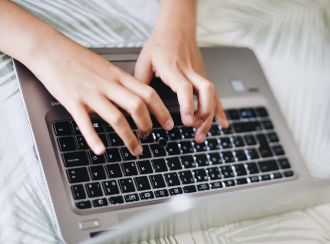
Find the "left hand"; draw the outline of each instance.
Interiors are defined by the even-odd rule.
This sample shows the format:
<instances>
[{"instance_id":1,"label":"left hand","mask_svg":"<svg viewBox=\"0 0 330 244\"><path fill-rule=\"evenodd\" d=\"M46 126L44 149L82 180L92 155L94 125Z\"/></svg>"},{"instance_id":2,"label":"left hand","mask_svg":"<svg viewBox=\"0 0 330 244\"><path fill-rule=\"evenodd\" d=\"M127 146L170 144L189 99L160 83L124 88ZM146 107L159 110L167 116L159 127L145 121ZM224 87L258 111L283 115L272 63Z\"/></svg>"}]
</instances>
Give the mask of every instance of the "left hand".
<instances>
[{"instance_id":1,"label":"left hand","mask_svg":"<svg viewBox=\"0 0 330 244\"><path fill-rule=\"evenodd\" d=\"M136 64L135 71L135 76L138 80L149 83L155 74L177 94L180 107L181 120L185 126L197 128L195 139L197 143L203 142L212 124L215 115L217 120L222 127L228 127L228 123L219 97L216 93L214 82L207 80L201 56L195 36L195 27L192 25L190 29L182 20L178 22L173 21L169 22L158 24L143 48ZM196 112L194 112L194 104L193 97L194 93L198 98L198 107Z\"/></svg>"}]
</instances>

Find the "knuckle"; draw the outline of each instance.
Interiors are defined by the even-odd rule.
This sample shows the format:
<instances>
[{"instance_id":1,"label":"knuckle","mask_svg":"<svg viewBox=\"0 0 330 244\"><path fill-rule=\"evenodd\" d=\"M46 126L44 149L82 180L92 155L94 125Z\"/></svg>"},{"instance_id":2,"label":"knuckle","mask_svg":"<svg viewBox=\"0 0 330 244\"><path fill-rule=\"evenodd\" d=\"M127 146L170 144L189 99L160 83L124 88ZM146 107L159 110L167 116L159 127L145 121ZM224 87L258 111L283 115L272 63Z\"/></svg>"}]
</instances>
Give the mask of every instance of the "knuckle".
<instances>
[{"instance_id":1,"label":"knuckle","mask_svg":"<svg viewBox=\"0 0 330 244\"><path fill-rule=\"evenodd\" d=\"M205 90L209 93L214 93L215 89L215 87L214 83L210 82L205 82L204 87Z\"/></svg>"},{"instance_id":2,"label":"knuckle","mask_svg":"<svg viewBox=\"0 0 330 244\"><path fill-rule=\"evenodd\" d=\"M145 100L149 103L155 102L157 100L158 96L155 90L149 87L147 89L146 87L145 96Z\"/></svg>"},{"instance_id":3,"label":"knuckle","mask_svg":"<svg viewBox=\"0 0 330 244\"><path fill-rule=\"evenodd\" d=\"M134 113L138 113L142 111L145 107L145 105L142 99L138 97L136 98L132 101L131 112Z\"/></svg>"},{"instance_id":4,"label":"knuckle","mask_svg":"<svg viewBox=\"0 0 330 244\"><path fill-rule=\"evenodd\" d=\"M120 113L115 113L117 114L114 114L112 118L111 125L114 127L118 127L122 126L125 120L124 115Z\"/></svg>"}]
</instances>

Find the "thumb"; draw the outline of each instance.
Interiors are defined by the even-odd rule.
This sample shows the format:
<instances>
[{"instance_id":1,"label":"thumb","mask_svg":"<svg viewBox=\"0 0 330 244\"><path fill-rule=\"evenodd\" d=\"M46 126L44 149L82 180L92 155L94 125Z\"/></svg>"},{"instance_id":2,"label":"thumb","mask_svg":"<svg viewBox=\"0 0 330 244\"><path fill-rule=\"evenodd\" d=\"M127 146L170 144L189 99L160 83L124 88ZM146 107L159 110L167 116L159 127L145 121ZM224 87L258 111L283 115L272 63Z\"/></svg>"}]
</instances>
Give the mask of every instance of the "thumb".
<instances>
[{"instance_id":1,"label":"thumb","mask_svg":"<svg viewBox=\"0 0 330 244\"><path fill-rule=\"evenodd\" d=\"M150 58L150 56L146 54L146 53L142 51L139 56L137 61L135 65L134 75L137 80L141 81L146 84L149 84L154 75L153 73L152 64Z\"/></svg>"}]
</instances>

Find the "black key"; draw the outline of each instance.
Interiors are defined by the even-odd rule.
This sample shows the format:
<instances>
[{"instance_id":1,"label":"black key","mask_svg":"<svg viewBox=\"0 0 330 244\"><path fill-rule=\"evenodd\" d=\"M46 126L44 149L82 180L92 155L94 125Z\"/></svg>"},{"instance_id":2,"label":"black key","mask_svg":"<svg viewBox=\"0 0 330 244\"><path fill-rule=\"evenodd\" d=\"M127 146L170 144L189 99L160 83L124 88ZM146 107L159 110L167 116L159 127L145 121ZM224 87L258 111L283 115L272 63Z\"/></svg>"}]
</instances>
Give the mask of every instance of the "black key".
<instances>
[{"instance_id":1,"label":"black key","mask_svg":"<svg viewBox=\"0 0 330 244\"><path fill-rule=\"evenodd\" d=\"M209 185L211 185L211 189L218 189L223 187L221 181L216 181L218 182L213 182Z\"/></svg>"},{"instance_id":2,"label":"black key","mask_svg":"<svg viewBox=\"0 0 330 244\"><path fill-rule=\"evenodd\" d=\"M278 172L273 174L273 178L276 179L283 178L282 174Z\"/></svg>"},{"instance_id":3,"label":"black key","mask_svg":"<svg viewBox=\"0 0 330 244\"><path fill-rule=\"evenodd\" d=\"M109 141L111 146L123 146L124 144L122 140L116 133L113 132L108 134Z\"/></svg>"},{"instance_id":4,"label":"black key","mask_svg":"<svg viewBox=\"0 0 330 244\"><path fill-rule=\"evenodd\" d=\"M112 181L107 181L103 182L103 189L105 194L108 195L112 195L119 194L119 189L117 184L115 180L110 180Z\"/></svg>"},{"instance_id":5,"label":"black key","mask_svg":"<svg viewBox=\"0 0 330 244\"><path fill-rule=\"evenodd\" d=\"M101 199L96 199L91 202L93 202L93 206L96 207L100 207L107 206L108 204L108 202L106 198L99 198Z\"/></svg>"},{"instance_id":6,"label":"black key","mask_svg":"<svg viewBox=\"0 0 330 244\"><path fill-rule=\"evenodd\" d=\"M290 177L294 175L294 172L291 170L287 171L285 171L284 174L285 177Z\"/></svg>"},{"instance_id":7,"label":"black key","mask_svg":"<svg viewBox=\"0 0 330 244\"><path fill-rule=\"evenodd\" d=\"M81 135L81 132L79 128L75 122L76 121L72 121L73 129L74 134L79 135Z\"/></svg>"},{"instance_id":8,"label":"black key","mask_svg":"<svg viewBox=\"0 0 330 244\"><path fill-rule=\"evenodd\" d=\"M257 176L252 176L250 177L249 178L250 182L252 183L259 182L259 177Z\"/></svg>"},{"instance_id":9,"label":"black key","mask_svg":"<svg viewBox=\"0 0 330 244\"><path fill-rule=\"evenodd\" d=\"M220 138L220 144L222 149L224 149L231 148L232 146L232 142L231 144L230 138L226 137L222 138Z\"/></svg>"},{"instance_id":10,"label":"black key","mask_svg":"<svg viewBox=\"0 0 330 244\"><path fill-rule=\"evenodd\" d=\"M85 199L86 197L85 191L83 185L75 185L71 186L71 188L73 196L74 199L77 200Z\"/></svg>"},{"instance_id":11,"label":"black key","mask_svg":"<svg viewBox=\"0 0 330 244\"><path fill-rule=\"evenodd\" d=\"M108 162L116 162L121 161L120 153L119 152L118 148L109 148L111 149L107 149L106 152Z\"/></svg>"},{"instance_id":12,"label":"black key","mask_svg":"<svg viewBox=\"0 0 330 244\"><path fill-rule=\"evenodd\" d=\"M151 182L152 187L155 188L161 188L165 187L165 182L162 175L160 174L156 174L158 175L153 175L149 176L149 178Z\"/></svg>"},{"instance_id":13,"label":"black key","mask_svg":"<svg viewBox=\"0 0 330 244\"><path fill-rule=\"evenodd\" d=\"M89 164L89 161L86 152L82 151L81 152L77 152L65 153L63 155L63 159L65 167L74 167L78 166L87 165Z\"/></svg>"},{"instance_id":14,"label":"black key","mask_svg":"<svg viewBox=\"0 0 330 244\"><path fill-rule=\"evenodd\" d=\"M218 150L220 149L220 145L217 139L206 139L206 140L209 150Z\"/></svg>"},{"instance_id":15,"label":"black key","mask_svg":"<svg viewBox=\"0 0 330 244\"><path fill-rule=\"evenodd\" d=\"M141 177L136 177L134 178L137 190L140 191L147 190L151 189L150 183L149 182L147 176L139 176Z\"/></svg>"},{"instance_id":16,"label":"black key","mask_svg":"<svg viewBox=\"0 0 330 244\"><path fill-rule=\"evenodd\" d=\"M188 186L184 186L183 188L183 192L186 193L192 193L196 192L196 189L195 185L190 185Z\"/></svg>"},{"instance_id":17,"label":"black key","mask_svg":"<svg viewBox=\"0 0 330 244\"><path fill-rule=\"evenodd\" d=\"M242 118L246 118L244 119L251 118L255 118L256 116L256 115L253 109L251 108L244 108L239 110L240 116Z\"/></svg>"},{"instance_id":18,"label":"black key","mask_svg":"<svg viewBox=\"0 0 330 244\"><path fill-rule=\"evenodd\" d=\"M134 192L135 190L134 184L132 179L131 178L127 178L125 179L120 179L119 182L120 188L122 193L125 193Z\"/></svg>"},{"instance_id":19,"label":"black key","mask_svg":"<svg viewBox=\"0 0 330 244\"><path fill-rule=\"evenodd\" d=\"M236 184L234 180L227 180L225 181L224 182L225 186L228 187L235 186Z\"/></svg>"},{"instance_id":20,"label":"black key","mask_svg":"<svg viewBox=\"0 0 330 244\"><path fill-rule=\"evenodd\" d=\"M91 204L91 203L88 199L87 201L83 201L77 202L75 203L77 208L80 209L87 209L92 207Z\"/></svg>"},{"instance_id":21,"label":"black key","mask_svg":"<svg viewBox=\"0 0 330 244\"><path fill-rule=\"evenodd\" d=\"M244 139L247 145L256 145L257 143L254 136L252 134L250 135L246 135L245 134Z\"/></svg>"},{"instance_id":22,"label":"black key","mask_svg":"<svg viewBox=\"0 0 330 244\"><path fill-rule=\"evenodd\" d=\"M62 136L71 135L72 133L72 129L71 125L69 121L62 121L60 122L55 122L53 125L54 131L55 129L55 134L58 136Z\"/></svg>"},{"instance_id":23,"label":"black key","mask_svg":"<svg viewBox=\"0 0 330 244\"><path fill-rule=\"evenodd\" d=\"M88 149L89 147L83 136L77 136L76 138L78 145L78 149Z\"/></svg>"},{"instance_id":24,"label":"black key","mask_svg":"<svg viewBox=\"0 0 330 244\"><path fill-rule=\"evenodd\" d=\"M194 179L195 178L197 182L201 182L208 181L208 176L205 169L195 169L197 170L193 170L194 175Z\"/></svg>"},{"instance_id":25,"label":"black key","mask_svg":"<svg viewBox=\"0 0 330 244\"><path fill-rule=\"evenodd\" d=\"M219 153L210 153L208 154L209 156L210 162L214 165L218 164L222 164L222 160L221 157Z\"/></svg>"},{"instance_id":26,"label":"black key","mask_svg":"<svg viewBox=\"0 0 330 244\"><path fill-rule=\"evenodd\" d=\"M106 166L106 167L109 179L110 178L115 178L122 177L122 174L119 164L109 164L107 165Z\"/></svg>"},{"instance_id":27,"label":"black key","mask_svg":"<svg viewBox=\"0 0 330 244\"><path fill-rule=\"evenodd\" d=\"M167 197L169 194L167 190L165 189L161 189L163 190L158 190L154 191L155 195L156 198Z\"/></svg>"},{"instance_id":28,"label":"black key","mask_svg":"<svg viewBox=\"0 0 330 244\"><path fill-rule=\"evenodd\" d=\"M94 166L90 167L90 172L92 180L101 180L106 178L106 176L103 166Z\"/></svg>"},{"instance_id":29,"label":"black key","mask_svg":"<svg viewBox=\"0 0 330 244\"><path fill-rule=\"evenodd\" d=\"M236 136L232 138L232 142L235 147L241 147L245 146L244 143L244 142L241 136Z\"/></svg>"},{"instance_id":30,"label":"black key","mask_svg":"<svg viewBox=\"0 0 330 244\"><path fill-rule=\"evenodd\" d=\"M253 159L258 159L259 157L257 150L253 148L249 149L246 150L248 156L250 160Z\"/></svg>"},{"instance_id":31,"label":"black key","mask_svg":"<svg viewBox=\"0 0 330 244\"><path fill-rule=\"evenodd\" d=\"M61 151L72 151L76 149L76 146L75 141L73 137L61 137L63 138L58 138L58 144Z\"/></svg>"},{"instance_id":32,"label":"black key","mask_svg":"<svg viewBox=\"0 0 330 244\"><path fill-rule=\"evenodd\" d=\"M156 141L159 141L161 137L162 138L164 138L162 139L168 140L168 136L166 131L163 129L153 129L153 134Z\"/></svg>"},{"instance_id":33,"label":"black key","mask_svg":"<svg viewBox=\"0 0 330 244\"><path fill-rule=\"evenodd\" d=\"M88 196L91 197L98 197L103 196L103 195L100 183L96 182L97 183L88 183L85 185L87 193Z\"/></svg>"},{"instance_id":34,"label":"black key","mask_svg":"<svg viewBox=\"0 0 330 244\"><path fill-rule=\"evenodd\" d=\"M157 172L163 172L168 170L166 164L165 159L161 158L162 159L156 159L152 160L153 167L156 173Z\"/></svg>"},{"instance_id":35,"label":"black key","mask_svg":"<svg viewBox=\"0 0 330 244\"><path fill-rule=\"evenodd\" d=\"M236 175L239 176L247 175L246 169L245 168L243 164L237 164L239 165L234 165L234 168L236 172Z\"/></svg>"},{"instance_id":36,"label":"black key","mask_svg":"<svg viewBox=\"0 0 330 244\"><path fill-rule=\"evenodd\" d=\"M268 175L262 175L261 178L262 181L267 181L271 179L271 176L267 174Z\"/></svg>"},{"instance_id":37,"label":"black key","mask_svg":"<svg viewBox=\"0 0 330 244\"><path fill-rule=\"evenodd\" d=\"M240 179L236 179L236 184L239 185L247 184L248 183L246 178L238 178Z\"/></svg>"},{"instance_id":38,"label":"black key","mask_svg":"<svg viewBox=\"0 0 330 244\"><path fill-rule=\"evenodd\" d=\"M214 180L221 179L221 175L220 171L218 167L211 167L213 168L209 168L207 169L209 178L211 179L209 180Z\"/></svg>"},{"instance_id":39,"label":"black key","mask_svg":"<svg viewBox=\"0 0 330 244\"><path fill-rule=\"evenodd\" d=\"M230 178L235 176L233 171L231 167L232 166L221 166L220 168L223 176L225 177L223 178Z\"/></svg>"},{"instance_id":40,"label":"black key","mask_svg":"<svg viewBox=\"0 0 330 244\"><path fill-rule=\"evenodd\" d=\"M205 183L197 185L198 192L199 191L203 191L211 189L210 188L210 187L208 183Z\"/></svg>"},{"instance_id":41,"label":"black key","mask_svg":"<svg viewBox=\"0 0 330 244\"><path fill-rule=\"evenodd\" d=\"M172 158L168 158L166 159L168 168L171 170L181 170L182 168L181 162L180 161L178 157L170 157Z\"/></svg>"},{"instance_id":42,"label":"black key","mask_svg":"<svg viewBox=\"0 0 330 244\"><path fill-rule=\"evenodd\" d=\"M206 154L199 154L195 155L195 160L198 166L209 166L210 163L208 159Z\"/></svg>"},{"instance_id":43,"label":"black key","mask_svg":"<svg viewBox=\"0 0 330 244\"><path fill-rule=\"evenodd\" d=\"M89 153L92 165L93 164L100 164L105 163L105 159L104 155L98 155L94 154L91 150Z\"/></svg>"},{"instance_id":44,"label":"black key","mask_svg":"<svg viewBox=\"0 0 330 244\"><path fill-rule=\"evenodd\" d=\"M251 163L247 163L246 165L249 172L249 174L254 174L259 173L258 167L257 167L256 163L252 162Z\"/></svg>"},{"instance_id":45,"label":"black key","mask_svg":"<svg viewBox=\"0 0 330 244\"><path fill-rule=\"evenodd\" d=\"M261 121L260 123L261 125L264 130L270 130L274 129L272 122L269 120L264 120L266 121Z\"/></svg>"},{"instance_id":46,"label":"black key","mask_svg":"<svg viewBox=\"0 0 330 244\"><path fill-rule=\"evenodd\" d=\"M140 194L141 201L142 200L154 199L154 193L152 191L149 191L141 193Z\"/></svg>"},{"instance_id":47,"label":"black key","mask_svg":"<svg viewBox=\"0 0 330 244\"><path fill-rule=\"evenodd\" d=\"M281 169L286 169L291 168L291 166L287 158L280 158L282 159L278 159L277 161Z\"/></svg>"},{"instance_id":48,"label":"black key","mask_svg":"<svg viewBox=\"0 0 330 244\"><path fill-rule=\"evenodd\" d=\"M182 139L182 135L179 128L175 127L170 131L168 131L168 135L171 141L172 140L180 140Z\"/></svg>"},{"instance_id":49,"label":"black key","mask_svg":"<svg viewBox=\"0 0 330 244\"><path fill-rule=\"evenodd\" d=\"M175 125L177 126L178 125L182 125L181 117L180 113L174 113L176 114L171 114L173 120Z\"/></svg>"},{"instance_id":50,"label":"black key","mask_svg":"<svg viewBox=\"0 0 330 244\"><path fill-rule=\"evenodd\" d=\"M226 151L221 153L222 154L222 158L225 163L228 163L235 162L235 158L232 152L230 151Z\"/></svg>"},{"instance_id":51,"label":"black key","mask_svg":"<svg viewBox=\"0 0 330 244\"><path fill-rule=\"evenodd\" d=\"M146 174L153 173L153 170L151 164L149 160L140 160L142 161L138 161L137 163L139 171L142 174Z\"/></svg>"},{"instance_id":52,"label":"black key","mask_svg":"<svg viewBox=\"0 0 330 244\"><path fill-rule=\"evenodd\" d=\"M181 156L180 159L183 167L186 168L192 168L196 167L196 163L193 156L189 155L187 156Z\"/></svg>"},{"instance_id":53,"label":"black key","mask_svg":"<svg viewBox=\"0 0 330 244\"><path fill-rule=\"evenodd\" d=\"M265 161L262 161L258 162L259 166L259 168L260 168L262 172L266 172L278 170L279 169L277 165L275 160L269 160Z\"/></svg>"},{"instance_id":54,"label":"black key","mask_svg":"<svg viewBox=\"0 0 330 244\"><path fill-rule=\"evenodd\" d=\"M194 138L195 135L194 128L190 127L182 127L181 130L181 132L184 138L186 139L190 139Z\"/></svg>"},{"instance_id":55,"label":"black key","mask_svg":"<svg viewBox=\"0 0 330 244\"><path fill-rule=\"evenodd\" d=\"M256 108L255 109L256 113L258 117L268 117L268 113L266 109L267 108L262 107L258 107Z\"/></svg>"},{"instance_id":56,"label":"black key","mask_svg":"<svg viewBox=\"0 0 330 244\"><path fill-rule=\"evenodd\" d=\"M139 201L139 197L137 193L133 193L135 194L129 194L124 196L126 202L132 202Z\"/></svg>"},{"instance_id":57,"label":"black key","mask_svg":"<svg viewBox=\"0 0 330 244\"><path fill-rule=\"evenodd\" d=\"M166 150L169 156L170 155L177 155L181 153L177 142L169 142L168 144L167 142Z\"/></svg>"},{"instance_id":58,"label":"black key","mask_svg":"<svg viewBox=\"0 0 330 244\"><path fill-rule=\"evenodd\" d=\"M191 142L192 141L184 141L180 142L180 145L181 151L183 154L192 153L194 152L194 148Z\"/></svg>"},{"instance_id":59,"label":"black key","mask_svg":"<svg viewBox=\"0 0 330 244\"><path fill-rule=\"evenodd\" d=\"M274 146L272 146L272 150L274 155L281 156L285 154L284 149L283 150L282 146L278 145Z\"/></svg>"},{"instance_id":60,"label":"black key","mask_svg":"<svg viewBox=\"0 0 330 244\"><path fill-rule=\"evenodd\" d=\"M143 150L142 154L139 155L139 158L142 159L150 158L152 157L151 154L150 150L148 145L143 145L142 148L143 146Z\"/></svg>"},{"instance_id":61,"label":"black key","mask_svg":"<svg viewBox=\"0 0 330 244\"><path fill-rule=\"evenodd\" d=\"M89 177L87 168L76 168L74 169L68 169L67 172L68 178L70 183L77 183L89 181Z\"/></svg>"},{"instance_id":62,"label":"black key","mask_svg":"<svg viewBox=\"0 0 330 244\"><path fill-rule=\"evenodd\" d=\"M237 109L228 109L230 110L226 110L226 114L227 114L229 120L238 120L240 119L240 115Z\"/></svg>"},{"instance_id":63,"label":"black key","mask_svg":"<svg viewBox=\"0 0 330 244\"><path fill-rule=\"evenodd\" d=\"M133 176L138 174L136 167L135 162L125 162L127 163L123 163L122 166L123 172L125 176Z\"/></svg>"},{"instance_id":64,"label":"black key","mask_svg":"<svg viewBox=\"0 0 330 244\"><path fill-rule=\"evenodd\" d=\"M209 131L209 135L212 136L217 136L221 135L221 132L219 128L218 124L212 124L212 125Z\"/></svg>"},{"instance_id":65,"label":"black key","mask_svg":"<svg viewBox=\"0 0 330 244\"><path fill-rule=\"evenodd\" d=\"M266 134L266 136L268 140L269 143L274 143L279 142L279 139L276 133L275 132L271 132L271 133Z\"/></svg>"},{"instance_id":66,"label":"black key","mask_svg":"<svg viewBox=\"0 0 330 244\"><path fill-rule=\"evenodd\" d=\"M140 137L140 140L142 144L147 143L153 143L155 141L152 133L148 133L150 134L144 137Z\"/></svg>"},{"instance_id":67,"label":"black key","mask_svg":"<svg viewBox=\"0 0 330 244\"><path fill-rule=\"evenodd\" d=\"M178 172L180 179L183 184L191 184L195 182L195 180L194 179L191 171L180 171L182 172Z\"/></svg>"},{"instance_id":68,"label":"black key","mask_svg":"<svg viewBox=\"0 0 330 244\"><path fill-rule=\"evenodd\" d=\"M208 151L208 150L207 146L205 142L201 142L203 143L194 143L194 147L196 152L201 152Z\"/></svg>"},{"instance_id":69,"label":"black key","mask_svg":"<svg viewBox=\"0 0 330 244\"><path fill-rule=\"evenodd\" d=\"M164 148L158 144L151 144L150 147L152 152L154 156L155 157L159 157L166 156L166 153Z\"/></svg>"},{"instance_id":70,"label":"black key","mask_svg":"<svg viewBox=\"0 0 330 244\"><path fill-rule=\"evenodd\" d=\"M221 130L222 134L228 135L233 133L232 127L230 126L226 128L222 128Z\"/></svg>"},{"instance_id":71,"label":"black key","mask_svg":"<svg viewBox=\"0 0 330 244\"><path fill-rule=\"evenodd\" d=\"M103 124L101 120L99 119L92 119L92 124L94 128L97 133L101 133L104 132Z\"/></svg>"},{"instance_id":72,"label":"black key","mask_svg":"<svg viewBox=\"0 0 330 244\"><path fill-rule=\"evenodd\" d=\"M115 197L110 197L109 200L110 203L114 205L119 204L125 203L124 202L124 200L122 196L113 196Z\"/></svg>"},{"instance_id":73,"label":"black key","mask_svg":"<svg viewBox=\"0 0 330 244\"><path fill-rule=\"evenodd\" d=\"M258 133L257 138L259 142L259 149L258 149L261 156L264 157L269 157L273 156L272 152L270 148L266 139L265 135L261 134L259 134Z\"/></svg>"},{"instance_id":74,"label":"black key","mask_svg":"<svg viewBox=\"0 0 330 244\"><path fill-rule=\"evenodd\" d=\"M245 151L241 150L236 150L235 153L236 157L238 161L246 161L247 159L247 157Z\"/></svg>"},{"instance_id":75,"label":"black key","mask_svg":"<svg viewBox=\"0 0 330 244\"><path fill-rule=\"evenodd\" d=\"M234 129L237 133L241 133L257 131L261 130L261 126L259 122L257 121L253 121L249 122L237 122L233 123L233 127Z\"/></svg>"},{"instance_id":76,"label":"black key","mask_svg":"<svg viewBox=\"0 0 330 244\"><path fill-rule=\"evenodd\" d=\"M177 187L169 189L170 196L171 195L176 195L184 193L183 192L182 188L180 187Z\"/></svg>"},{"instance_id":77,"label":"black key","mask_svg":"<svg viewBox=\"0 0 330 244\"><path fill-rule=\"evenodd\" d=\"M101 140L105 147L108 147L109 145L109 143L108 142L105 134L98 134Z\"/></svg>"},{"instance_id":78,"label":"black key","mask_svg":"<svg viewBox=\"0 0 330 244\"><path fill-rule=\"evenodd\" d=\"M137 159L136 158L136 156L132 155L128 149L129 148L123 147L120 149L122 157L124 161L133 160Z\"/></svg>"}]
</instances>

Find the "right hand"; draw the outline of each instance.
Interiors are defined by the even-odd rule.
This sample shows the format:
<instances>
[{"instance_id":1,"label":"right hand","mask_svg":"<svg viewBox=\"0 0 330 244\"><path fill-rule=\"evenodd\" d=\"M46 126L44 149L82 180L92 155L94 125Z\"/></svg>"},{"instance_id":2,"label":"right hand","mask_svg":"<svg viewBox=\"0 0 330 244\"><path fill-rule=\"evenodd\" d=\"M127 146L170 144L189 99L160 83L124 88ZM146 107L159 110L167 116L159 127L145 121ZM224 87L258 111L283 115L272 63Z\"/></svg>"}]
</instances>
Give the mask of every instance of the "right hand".
<instances>
[{"instance_id":1,"label":"right hand","mask_svg":"<svg viewBox=\"0 0 330 244\"><path fill-rule=\"evenodd\" d=\"M101 116L105 121L109 123L121 138L131 153L136 156L142 153L142 146L130 127L128 122L123 114L118 107L128 112L132 117L139 131L139 135L147 135L150 131L152 127L152 121L150 117L149 111L154 115L162 127L167 130L172 130L174 123L168 110L154 89L138 81L132 76L117 67L104 58L81 46L69 40L65 39L65 41L57 42L56 46L36 55L36 59L28 67L44 85L48 90L68 111L73 117L91 149L97 154L101 154L105 152L105 147L93 127L90 118L89 113L94 112Z\"/></svg>"}]
</instances>

